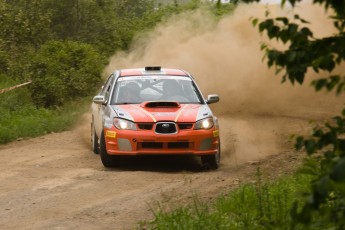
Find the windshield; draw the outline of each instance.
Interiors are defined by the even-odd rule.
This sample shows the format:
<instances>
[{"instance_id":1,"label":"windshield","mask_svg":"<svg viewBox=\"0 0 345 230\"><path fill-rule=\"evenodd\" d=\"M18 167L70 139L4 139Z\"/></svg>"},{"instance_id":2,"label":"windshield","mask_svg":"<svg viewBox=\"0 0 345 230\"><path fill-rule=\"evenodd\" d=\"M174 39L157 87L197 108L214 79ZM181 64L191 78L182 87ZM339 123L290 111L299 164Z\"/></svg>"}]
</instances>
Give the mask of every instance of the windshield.
<instances>
[{"instance_id":1,"label":"windshield","mask_svg":"<svg viewBox=\"0 0 345 230\"><path fill-rule=\"evenodd\" d=\"M134 76L132 77L122 77L118 79L115 90L113 94L112 100L112 104L139 104L145 101L176 101L180 103L187 103L198 104L202 103L201 96L199 92L191 79L187 77L173 76Z\"/></svg>"}]
</instances>

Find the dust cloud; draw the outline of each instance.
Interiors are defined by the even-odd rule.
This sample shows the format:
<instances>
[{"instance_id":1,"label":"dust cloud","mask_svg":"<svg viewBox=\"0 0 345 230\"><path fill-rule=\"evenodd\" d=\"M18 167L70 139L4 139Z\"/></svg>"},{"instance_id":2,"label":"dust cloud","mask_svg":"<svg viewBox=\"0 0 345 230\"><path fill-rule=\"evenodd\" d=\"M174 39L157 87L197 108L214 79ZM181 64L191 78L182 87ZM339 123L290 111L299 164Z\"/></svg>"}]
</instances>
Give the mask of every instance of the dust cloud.
<instances>
[{"instance_id":1,"label":"dust cloud","mask_svg":"<svg viewBox=\"0 0 345 230\"><path fill-rule=\"evenodd\" d=\"M268 40L265 34L259 34L258 29L253 27L250 21L250 17L265 18L265 11L269 10L272 17L283 16L292 17L297 13L310 22L309 26L314 32L314 37L321 37L334 33L332 24L323 8L307 4L299 4L296 8L275 6L267 6L258 4L240 5L231 16L226 16L217 23L208 13L201 11L177 15L156 27L154 31L138 37L133 43L129 52L117 53L110 59L110 63L103 72L107 75L115 69L128 68L137 68L150 65L157 65L167 68L183 68L192 74L205 95L215 93L220 96L221 101L211 106L213 110L220 118L222 141L222 153L226 161L238 163L260 159L266 156L279 153L281 144L281 135L287 133L294 132L303 126L298 120L320 119L340 111L341 100L333 95L326 95L326 93L315 93L308 83L302 86L298 85L293 86L289 83L281 84L281 77L275 75L275 69L268 69L259 45L263 42L278 49L284 46ZM307 79L314 79L315 77L311 72Z\"/></svg>"}]
</instances>

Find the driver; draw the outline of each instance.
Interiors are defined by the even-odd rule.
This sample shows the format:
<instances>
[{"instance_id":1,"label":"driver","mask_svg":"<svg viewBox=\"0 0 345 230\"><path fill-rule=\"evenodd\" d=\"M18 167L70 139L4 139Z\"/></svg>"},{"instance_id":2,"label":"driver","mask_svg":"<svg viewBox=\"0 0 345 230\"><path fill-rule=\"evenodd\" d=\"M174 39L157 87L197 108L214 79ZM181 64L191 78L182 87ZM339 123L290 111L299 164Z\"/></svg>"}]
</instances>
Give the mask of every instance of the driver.
<instances>
[{"instance_id":1,"label":"driver","mask_svg":"<svg viewBox=\"0 0 345 230\"><path fill-rule=\"evenodd\" d=\"M138 84L133 82L130 82L125 85L126 86L121 87L120 91L121 95L119 99L121 102L130 103L138 102L140 100L139 96L140 90L140 88Z\"/></svg>"}]
</instances>

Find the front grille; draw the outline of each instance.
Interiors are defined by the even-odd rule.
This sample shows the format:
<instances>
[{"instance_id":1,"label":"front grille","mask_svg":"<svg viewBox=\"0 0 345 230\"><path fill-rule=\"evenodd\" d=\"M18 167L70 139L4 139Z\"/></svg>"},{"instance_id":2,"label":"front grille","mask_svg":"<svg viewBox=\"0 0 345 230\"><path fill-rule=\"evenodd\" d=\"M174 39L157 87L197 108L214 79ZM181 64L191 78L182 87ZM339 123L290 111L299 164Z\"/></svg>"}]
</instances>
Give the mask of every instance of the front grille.
<instances>
[{"instance_id":1,"label":"front grille","mask_svg":"<svg viewBox=\"0 0 345 230\"><path fill-rule=\"evenodd\" d=\"M190 129L194 126L193 125L192 123L179 123L178 126L180 130L189 129Z\"/></svg>"},{"instance_id":2,"label":"front grille","mask_svg":"<svg viewBox=\"0 0 345 230\"><path fill-rule=\"evenodd\" d=\"M177 132L177 131L175 123L171 122L160 122L156 124L156 127L155 131L156 133L165 134L172 134Z\"/></svg>"},{"instance_id":3,"label":"front grille","mask_svg":"<svg viewBox=\"0 0 345 230\"><path fill-rule=\"evenodd\" d=\"M174 149L179 148L188 148L189 146L189 142L169 142L168 144L168 148Z\"/></svg>"},{"instance_id":4,"label":"front grille","mask_svg":"<svg viewBox=\"0 0 345 230\"><path fill-rule=\"evenodd\" d=\"M144 149L188 149L190 146L188 141L172 142L152 142L147 141L139 143L139 148Z\"/></svg>"},{"instance_id":5,"label":"front grille","mask_svg":"<svg viewBox=\"0 0 345 230\"><path fill-rule=\"evenodd\" d=\"M159 149L163 148L163 143L161 142L142 142L141 146L143 147L141 148Z\"/></svg>"},{"instance_id":6,"label":"front grille","mask_svg":"<svg viewBox=\"0 0 345 230\"><path fill-rule=\"evenodd\" d=\"M138 123L138 125L139 129L146 130L152 130L153 126L153 124L151 123Z\"/></svg>"}]
</instances>

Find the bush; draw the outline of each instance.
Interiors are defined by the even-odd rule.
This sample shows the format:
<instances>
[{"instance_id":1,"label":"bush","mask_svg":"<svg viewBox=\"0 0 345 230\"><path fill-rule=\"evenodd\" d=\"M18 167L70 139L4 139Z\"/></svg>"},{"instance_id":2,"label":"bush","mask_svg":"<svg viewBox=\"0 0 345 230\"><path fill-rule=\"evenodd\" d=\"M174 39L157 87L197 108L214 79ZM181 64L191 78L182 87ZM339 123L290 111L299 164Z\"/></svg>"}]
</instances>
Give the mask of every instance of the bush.
<instances>
[{"instance_id":1,"label":"bush","mask_svg":"<svg viewBox=\"0 0 345 230\"><path fill-rule=\"evenodd\" d=\"M36 105L46 107L58 106L64 104L66 101L90 95L95 89L101 81L101 71L105 63L102 57L89 45L78 42L66 41L50 41L43 45L32 58L32 63L30 67L30 76L32 80L32 83L30 87L32 97Z\"/></svg>"}]
</instances>

